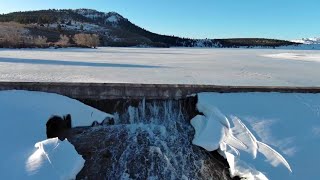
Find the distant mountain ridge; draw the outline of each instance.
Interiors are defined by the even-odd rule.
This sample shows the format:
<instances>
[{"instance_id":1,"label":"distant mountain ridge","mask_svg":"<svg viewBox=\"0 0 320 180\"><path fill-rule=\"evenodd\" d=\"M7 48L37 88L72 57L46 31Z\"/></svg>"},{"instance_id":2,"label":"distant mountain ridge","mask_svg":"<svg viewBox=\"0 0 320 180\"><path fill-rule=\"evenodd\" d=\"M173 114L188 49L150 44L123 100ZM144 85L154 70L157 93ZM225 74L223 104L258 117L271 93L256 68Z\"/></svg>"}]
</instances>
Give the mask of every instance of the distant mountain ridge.
<instances>
[{"instance_id":1,"label":"distant mountain ridge","mask_svg":"<svg viewBox=\"0 0 320 180\"><path fill-rule=\"evenodd\" d=\"M264 47L274 47L296 45L299 43L282 40L255 38L214 39L198 39L182 38L174 36L162 35L148 31L134 24L116 12L101 12L90 9L77 9L73 10L69 9L62 9L60 10L51 9L47 10L31 11L9 13L0 15L0 22L8 22L12 21L27 25L28 28L31 34L36 35L46 36L50 42L55 42L59 40L60 34L63 34L71 36L77 33L84 33L97 34L99 35L102 46L113 46L126 47L130 46L151 47L255 47L259 46Z\"/></svg>"}]
</instances>

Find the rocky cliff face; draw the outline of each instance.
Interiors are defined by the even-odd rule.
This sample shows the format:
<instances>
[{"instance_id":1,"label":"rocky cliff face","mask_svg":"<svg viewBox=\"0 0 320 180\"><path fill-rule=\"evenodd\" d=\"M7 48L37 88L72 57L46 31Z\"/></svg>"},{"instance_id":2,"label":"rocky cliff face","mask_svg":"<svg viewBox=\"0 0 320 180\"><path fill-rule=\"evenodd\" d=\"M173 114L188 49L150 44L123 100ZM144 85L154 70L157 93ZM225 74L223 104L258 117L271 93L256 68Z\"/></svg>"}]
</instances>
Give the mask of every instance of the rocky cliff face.
<instances>
[{"instance_id":1,"label":"rocky cliff face","mask_svg":"<svg viewBox=\"0 0 320 180\"><path fill-rule=\"evenodd\" d=\"M86 161L85 165L81 172L78 174L77 179L119 179L123 178L140 179L231 179L229 175L228 164L217 152L210 153L196 146L191 143L193 137L194 131L188 120L198 113L195 108L197 97L189 97L181 100L81 100L83 102L103 111L114 114L115 118L104 125L97 125L93 127L81 127L72 129L69 133L69 140L76 148Z\"/></svg>"}]
</instances>

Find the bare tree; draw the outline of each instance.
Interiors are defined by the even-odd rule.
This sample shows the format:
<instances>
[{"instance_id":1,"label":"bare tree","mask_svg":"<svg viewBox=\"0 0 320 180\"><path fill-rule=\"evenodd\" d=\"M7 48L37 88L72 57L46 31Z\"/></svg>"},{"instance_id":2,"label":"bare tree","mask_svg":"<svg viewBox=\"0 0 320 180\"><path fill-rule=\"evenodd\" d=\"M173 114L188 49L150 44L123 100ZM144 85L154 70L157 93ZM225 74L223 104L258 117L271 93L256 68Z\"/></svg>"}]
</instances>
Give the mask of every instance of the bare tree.
<instances>
[{"instance_id":1,"label":"bare tree","mask_svg":"<svg viewBox=\"0 0 320 180\"><path fill-rule=\"evenodd\" d=\"M27 31L24 27L24 26L18 23L12 22L4 22L0 23L0 41L2 46L7 47L15 47L22 43L23 37L26 33Z\"/></svg>"},{"instance_id":2,"label":"bare tree","mask_svg":"<svg viewBox=\"0 0 320 180\"><path fill-rule=\"evenodd\" d=\"M8 23L0 23L0 37L1 41L0 42L3 47L14 47L12 48L19 47L26 47L30 46L31 47L35 46L42 47L46 45L47 45L47 38L42 36L37 36L35 37L28 35L28 30L25 29L23 25L15 23L10 22Z\"/></svg>"},{"instance_id":3,"label":"bare tree","mask_svg":"<svg viewBox=\"0 0 320 180\"><path fill-rule=\"evenodd\" d=\"M4 43L11 47L14 46L16 46L22 43L21 40L22 42L22 35L20 31L18 30L11 30L13 31L8 31L4 33Z\"/></svg>"},{"instance_id":4,"label":"bare tree","mask_svg":"<svg viewBox=\"0 0 320 180\"><path fill-rule=\"evenodd\" d=\"M59 46L66 47L70 45L70 38L68 36L64 35L60 35L60 37L59 41L55 43L55 44Z\"/></svg>"},{"instance_id":5,"label":"bare tree","mask_svg":"<svg viewBox=\"0 0 320 180\"><path fill-rule=\"evenodd\" d=\"M77 34L74 36L74 40L77 45L83 46L96 48L99 44L100 40L99 41L99 36L95 34L89 34L79 33L81 34Z\"/></svg>"},{"instance_id":6,"label":"bare tree","mask_svg":"<svg viewBox=\"0 0 320 180\"><path fill-rule=\"evenodd\" d=\"M91 45L90 43L91 47L96 48L98 45L99 47L100 41L99 36L95 34L92 34L90 39L91 41Z\"/></svg>"},{"instance_id":7,"label":"bare tree","mask_svg":"<svg viewBox=\"0 0 320 180\"><path fill-rule=\"evenodd\" d=\"M43 36L36 36L38 37L33 37L33 44L37 46L43 47L43 46L47 45L47 38Z\"/></svg>"}]
</instances>

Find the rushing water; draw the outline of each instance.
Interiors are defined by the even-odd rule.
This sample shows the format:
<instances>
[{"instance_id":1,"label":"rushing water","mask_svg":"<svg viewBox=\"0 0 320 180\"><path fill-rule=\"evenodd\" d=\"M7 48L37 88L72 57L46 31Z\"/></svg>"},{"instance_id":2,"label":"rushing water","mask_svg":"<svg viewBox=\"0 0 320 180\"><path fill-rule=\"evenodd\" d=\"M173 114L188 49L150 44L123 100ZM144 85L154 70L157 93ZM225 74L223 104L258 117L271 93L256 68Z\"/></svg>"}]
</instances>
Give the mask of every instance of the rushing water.
<instances>
[{"instance_id":1,"label":"rushing water","mask_svg":"<svg viewBox=\"0 0 320 180\"><path fill-rule=\"evenodd\" d=\"M144 102L144 100L138 103L136 107L130 106L126 107L124 111L115 114L114 125L105 125L88 128L81 128L74 130L76 135L69 139L75 146L79 153L83 155L86 161L85 168L78 174L78 179L184 179L230 179L227 165L220 157L213 153L209 153L191 143L193 137L194 131L189 122L191 112L187 112L186 106L194 106L193 102L173 100L153 101Z\"/></svg>"}]
</instances>

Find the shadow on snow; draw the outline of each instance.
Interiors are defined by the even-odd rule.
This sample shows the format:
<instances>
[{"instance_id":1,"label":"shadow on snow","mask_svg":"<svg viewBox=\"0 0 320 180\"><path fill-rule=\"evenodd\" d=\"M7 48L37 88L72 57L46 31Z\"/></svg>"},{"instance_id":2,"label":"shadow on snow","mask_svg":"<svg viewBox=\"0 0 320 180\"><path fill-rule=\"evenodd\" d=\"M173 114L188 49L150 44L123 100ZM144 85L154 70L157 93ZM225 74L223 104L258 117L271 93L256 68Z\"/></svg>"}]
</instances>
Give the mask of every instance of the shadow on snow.
<instances>
[{"instance_id":1,"label":"shadow on snow","mask_svg":"<svg viewBox=\"0 0 320 180\"><path fill-rule=\"evenodd\" d=\"M47 65L56 65L73 66L77 66L96 67L116 67L135 68L162 68L166 66L157 66L138 64L128 64L108 63L88 62L71 61L53 60L33 59L12 58L1 58L0 56L0 62L8 63L27 64Z\"/></svg>"}]
</instances>

